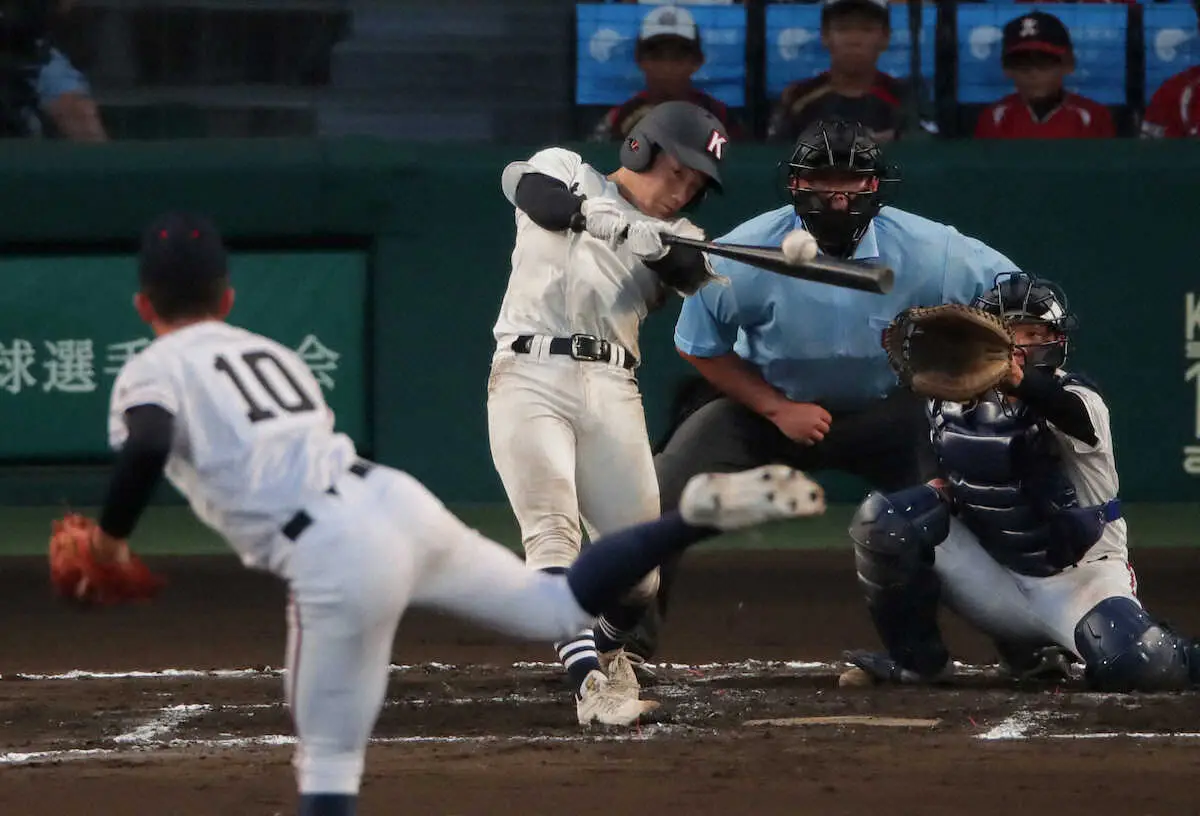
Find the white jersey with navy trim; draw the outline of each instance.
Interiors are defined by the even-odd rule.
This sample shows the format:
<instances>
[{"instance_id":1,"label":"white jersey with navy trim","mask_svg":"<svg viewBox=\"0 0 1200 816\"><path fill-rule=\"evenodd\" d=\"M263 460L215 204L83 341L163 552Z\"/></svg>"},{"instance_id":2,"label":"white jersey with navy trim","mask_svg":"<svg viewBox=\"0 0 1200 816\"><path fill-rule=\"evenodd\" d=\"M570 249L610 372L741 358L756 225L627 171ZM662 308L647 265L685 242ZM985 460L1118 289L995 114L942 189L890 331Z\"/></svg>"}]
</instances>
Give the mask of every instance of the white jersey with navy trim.
<instances>
[{"instance_id":1,"label":"white jersey with navy trim","mask_svg":"<svg viewBox=\"0 0 1200 816\"><path fill-rule=\"evenodd\" d=\"M540 227L518 208L515 215L517 234L511 258L512 273L494 330L499 350L507 349L518 335L568 336L575 333L590 334L619 344L637 357L639 326L651 310L664 302L667 293L655 273L638 260L624 243L615 247L584 232L553 232ZM548 148L523 161L510 163L502 173L502 190L514 207L517 184L525 173L539 173L556 179L586 198L606 198L616 202L629 222L653 220L622 197L616 184L586 163L578 154L561 148ZM680 218L664 223L679 224Z\"/></svg>"},{"instance_id":2,"label":"white jersey with navy trim","mask_svg":"<svg viewBox=\"0 0 1200 816\"><path fill-rule=\"evenodd\" d=\"M333 430L333 417L309 368L295 352L270 339L221 322L205 320L161 336L122 367L112 391L109 421L109 443L118 450L126 440L125 411L139 405L158 405L175 416L174 438L165 473L170 482L186 497L197 516L227 539L248 566L267 568L272 560L271 548L279 530L312 497L329 488L356 458L351 439Z\"/></svg>"},{"instance_id":3,"label":"white jersey with navy trim","mask_svg":"<svg viewBox=\"0 0 1200 816\"><path fill-rule=\"evenodd\" d=\"M1066 390L1079 396L1088 412L1097 440L1093 446L1079 440L1051 426L1060 442L1065 473L1074 487L1081 506L1097 506L1119 497L1119 479L1116 467L1109 410L1101 395L1091 388L1080 384L1068 384ZM1106 525L1100 539L1089 552L1089 557L1112 555L1127 559L1127 524L1123 517Z\"/></svg>"}]
</instances>

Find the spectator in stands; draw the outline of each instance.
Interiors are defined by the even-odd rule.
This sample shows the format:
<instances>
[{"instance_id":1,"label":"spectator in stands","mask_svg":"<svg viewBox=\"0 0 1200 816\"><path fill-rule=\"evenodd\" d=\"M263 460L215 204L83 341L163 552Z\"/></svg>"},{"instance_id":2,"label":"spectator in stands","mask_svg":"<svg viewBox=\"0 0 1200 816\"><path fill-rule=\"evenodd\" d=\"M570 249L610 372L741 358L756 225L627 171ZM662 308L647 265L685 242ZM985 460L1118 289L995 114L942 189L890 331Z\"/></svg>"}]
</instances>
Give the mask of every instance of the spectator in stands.
<instances>
[{"instance_id":1,"label":"spectator in stands","mask_svg":"<svg viewBox=\"0 0 1200 816\"><path fill-rule=\"evenodd\" d=\"M985 108L978 117L975 138L1021 139L1104 138L1116 136L1113 120L1107 108L1097 102L1065 91L1064 81L1075 68L1073 48L1068 30L1056 16L1040 11L1032 11L1008 22L1003 30L1001 59L1005 74L1015 84L1016 92Z\"/></svg>"},{"instance_id":2,"label":"spectator in stands","mask_svg":"<svg viewBox=\"0 0 1200 816\"><path fill-rule=\"evenodd\" d=\"M899 137L906 125L904 112L907 89L899 80L877 69L878 60L888 47L890 36L890 17L887 0L825 0L821 15L821 41L830 54L830 69L815 77L790 84L783 92L773 112L768 130L768 139L792 143L809 123L824 119L839 119L863 123L877 142L889 142Z\"/></svg>"},{"instance_id":3,"label":"spectator in stands","mask_svg":"<svg viewBox=\"0 0 1200 816\"><path fill-rule=\"evenodd\" d=\"M1179 138L1200 136L1200 66L1192 66L1166 80L1154 93L1147 108L1141 127L1141 137L1146 138ZM1193 7L1200 19L1200 2L1194 0Z\"/></svg>"},{"instance_id":4,"label":"spectator in stands","mask_svg":"<svg viewBox=\"0 0 1200 816\"><path fill-rule=\"evenodd\" d=\"M655 105L668 101L688 101L707 109L723 123L732 139L742 135L740 126L731 115L726 105L695 86L691 78L702 66L705 60L698 27L693 16L687 9L671 5L661 5L650 11L643 20L635 47L635 59L645 78L645 89L620 105L608 111L595 128L592 139L599 141L622 140L639 120Z\"/></svg>"},{"instance_id":5,"label":"spectator in stands","mask_svg":"<svg viewBox=\"0 0 1200 816\"><path fill-rule=\"evenodd\" d=\"M105 141L107 136L86 80L65 55L50 44L47 11L51 6L38 3L9 3L0 9L0 40L5 44L0 53L0 136L24 138L45 136L47 123L58 137L79 141ZM55 7L59 13L67 13L75 0L61 0Z\"/></svg>"}]
</instances>

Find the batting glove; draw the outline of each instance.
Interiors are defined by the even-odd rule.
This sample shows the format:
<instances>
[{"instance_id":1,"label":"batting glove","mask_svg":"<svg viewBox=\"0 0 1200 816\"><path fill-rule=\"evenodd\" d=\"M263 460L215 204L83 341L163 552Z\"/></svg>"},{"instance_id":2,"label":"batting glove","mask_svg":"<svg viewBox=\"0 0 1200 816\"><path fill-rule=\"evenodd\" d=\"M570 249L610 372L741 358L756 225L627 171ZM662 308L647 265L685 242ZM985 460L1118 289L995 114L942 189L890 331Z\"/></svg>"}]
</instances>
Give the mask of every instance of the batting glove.
<instances>
[{"instance_id":1,"label":"batting glove","mask_svg":"<svg viewBox=\"0 0 1200 816\"><path fill-rule=\"evenodd\" d=\"M668 222L667 231L678 236L695 240L707 240L704 230L686 218L681 218Z\"/></svg>"},{"instance_id":2,"label":"batting glove","mask_svg":"<svg viewBox=\"0 0 1200 816\"><path fill-rule=\"evenodd\" d=\"M661 232L665 225L657 221L638 221L630 226L625 240L631 252L643 261L655 261L665 257L670 249L662 242Z\"/></svg>"},{"instance_id":3,"label":"batting glove","mask_svg":"<svg viewBox=\"0 0 1200 816\"><path fill-rule=\"evenodd\" d=\"M629 225L617 202L604 198L590 198L583 200L580 211L585 220L585 229L593 238L615 245Z\"/></svg>"}]
</instances>

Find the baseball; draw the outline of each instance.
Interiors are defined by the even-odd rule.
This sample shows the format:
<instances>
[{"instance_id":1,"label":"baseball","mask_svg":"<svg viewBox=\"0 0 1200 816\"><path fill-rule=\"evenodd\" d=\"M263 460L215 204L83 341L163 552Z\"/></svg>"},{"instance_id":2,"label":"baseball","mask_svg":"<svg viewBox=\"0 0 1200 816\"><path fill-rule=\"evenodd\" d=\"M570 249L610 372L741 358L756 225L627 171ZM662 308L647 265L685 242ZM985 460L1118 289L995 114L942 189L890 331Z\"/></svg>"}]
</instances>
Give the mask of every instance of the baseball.
<instances>
[{"instance_id":1,"label":"baseball","mask_svg":"<svg viewBox=\"0 0 1200 816\"><path fill-rule=\"evenodd\" d=\"M793 230L786 235L782 243L782 251L787 261L792 264L799 264L809 262L817 256L818 248L815 238L807 232L802 230Z\"/></svg>"}]
</instances>

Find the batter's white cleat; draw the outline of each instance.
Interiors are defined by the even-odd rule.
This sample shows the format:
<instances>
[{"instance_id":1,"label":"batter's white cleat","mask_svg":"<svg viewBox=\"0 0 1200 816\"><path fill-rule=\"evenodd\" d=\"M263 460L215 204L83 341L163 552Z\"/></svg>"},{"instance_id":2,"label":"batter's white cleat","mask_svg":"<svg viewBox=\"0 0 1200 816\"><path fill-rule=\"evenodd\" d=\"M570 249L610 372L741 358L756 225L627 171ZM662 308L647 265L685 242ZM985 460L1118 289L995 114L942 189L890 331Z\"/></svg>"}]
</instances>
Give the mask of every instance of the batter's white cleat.
<instances>
[{"instance_id":1,"label":"batter's white cleat","mask_svg":"<svg viewBox=\"0 0 1200 816\"><path fill-rule=\"evenodd\" d=\"M641 690L640 684L630 657L622 647L608 652L599 654L599 662L607 677L610 689L615 692L634 699L638 698Z\"/></svg>"},{"instance_id":2,"label":"batter's white cleat","mask_svg":"<svg viewBox=\"0 0 1200 816\"><path fill-rule=\"evenodd\" d=\"M577 713L579 725L589 725L593 723L612 726L629 726L645 715L659 707L659 702L628 697L612 687L604 673L594 669L587 676L577 699Z\"/></svg>"},{"instance_id":3,"label":"batter's white cleat","mask_svg":"<svg viewBox=\"0 0 1200 816\"><path fill-rule=\"evenodd\" d=\"M826 508L824 490L801 471L782 465L768 465L735 473L700 473L689 481L682 494L679 509L684 520L691 525L713 527L728 531L776 520L824 514Z\"/></svg>"}]
</instances>

